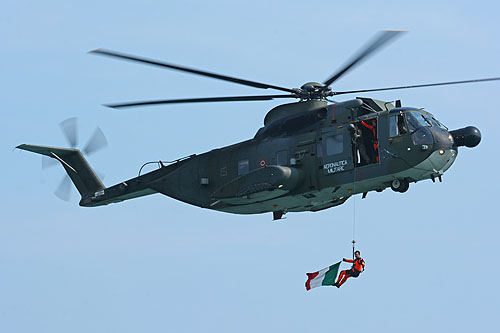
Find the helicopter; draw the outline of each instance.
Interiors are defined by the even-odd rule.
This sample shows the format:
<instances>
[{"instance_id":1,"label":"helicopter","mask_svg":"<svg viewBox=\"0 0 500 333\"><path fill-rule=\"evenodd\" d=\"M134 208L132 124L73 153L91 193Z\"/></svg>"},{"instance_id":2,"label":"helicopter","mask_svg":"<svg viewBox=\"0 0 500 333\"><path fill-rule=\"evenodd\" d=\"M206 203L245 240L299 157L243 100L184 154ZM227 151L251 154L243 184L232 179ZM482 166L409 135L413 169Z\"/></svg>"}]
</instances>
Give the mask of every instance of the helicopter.
<instances>
[{"instance_id":1,"label":"helicopter","mask_svg":"<svg viewBox=\"0 0 500 333\"><path fill-rule=\"evenodd\" d=\"M174 99L108 104L104 106L116 109L164 104L269 100L294 98L298 101L273 107L265 116L264 124L251 139L204 153L192 155L168 162L158 161L158 168L150 172L138 176L109 187L104 186L79 149L22 144L16 148L48 156L60 162L81 195L80 206L94 207L159 193L198 207L235 214L258 214L272 212L274 220L280 220L285 213L306 211L315 212L341 205L354 195L361 194L364 199L370 191L380 192L390 187L393 191L405 193L411 184L424 180L442 181L442 176L456 160L459 147L476 147L481 141L481 132L473 125L451 131L432 114L423 109L403 106L400 100L391 102L362 97L340 102L329 100L332 96L390 90L460 84L500 80L500 77L348 91L335 91L329 86L403 32L399 31L382 31L350 60L322 83L308 82L297 88L288 88L214 73L104 49L96 49L89 53L170 69L257 88L278 90L287 94Z\"/></svg>"}]
</instances>

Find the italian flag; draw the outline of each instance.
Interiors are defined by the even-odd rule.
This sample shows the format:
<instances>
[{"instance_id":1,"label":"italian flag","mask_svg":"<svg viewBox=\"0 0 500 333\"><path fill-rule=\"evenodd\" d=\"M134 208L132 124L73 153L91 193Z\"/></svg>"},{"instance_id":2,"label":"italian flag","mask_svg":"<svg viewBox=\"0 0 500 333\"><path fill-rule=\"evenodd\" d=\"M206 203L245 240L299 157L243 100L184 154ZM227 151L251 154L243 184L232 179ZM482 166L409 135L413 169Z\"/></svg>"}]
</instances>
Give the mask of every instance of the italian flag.
<instances>
[{"instance_id":1,"label":"italian flag","mask_svg":"<svg viewBox=\"0 0 500 333\"><path fill-rule=\"evenodd\" d=\"M333 285L336 281L340 266L341 262L332 265L319 271L312 273L306 273L308 279L305 284L307 290L318 287L323 286L329 285Z\"/></svg>"}]
</instances>

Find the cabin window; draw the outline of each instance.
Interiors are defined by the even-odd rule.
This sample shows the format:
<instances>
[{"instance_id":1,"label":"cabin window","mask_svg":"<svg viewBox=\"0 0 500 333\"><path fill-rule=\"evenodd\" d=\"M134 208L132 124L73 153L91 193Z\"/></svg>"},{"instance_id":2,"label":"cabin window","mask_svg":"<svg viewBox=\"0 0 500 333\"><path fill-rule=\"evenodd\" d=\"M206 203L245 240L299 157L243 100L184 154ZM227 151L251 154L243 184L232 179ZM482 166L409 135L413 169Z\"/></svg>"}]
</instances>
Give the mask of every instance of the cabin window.
<instances>
[{"instance_id":1,"label":"cabin window","mask_svg":"<svg viewBox=\"0 0 500 333\"><path fill-rule=\"evenodd\" d=\"M238 175L243 175L248 173L249 171L249 160L247 159L245 160L240 160L238 163Z\"/></svg>"},{"instance_id":2,"label":"cabin window","mask_svg":"<svg viewBox=\"0 0 500 333\"><path fill-rule=\"evenodd\" d=\"M284 150L276 153L276 164L279 165L283 166L288 164L287 161L287 152L288 151Z\"/></svg>"},{"instance_id":3,"label":"cabin window","mask_svg":"<svg viewBox=\"0 0 500 333\"><path fill-rule=\"evenodd\" d=\"M390 134L390 137L393 137L401 135L406 133L407 131L404 121L404 117L400 114L398 115L394 115L389 118L390 122L390 126L389 130Z\"/></svg>"},{"instance_id":4,"label":"cabin window","mask_svg":"<svg viewBox=\"0 0 500 333\"><path fill-rule=\"evenodd\" d=\"M343 136L342 134L338 134L336 135L327 137L326 140L326 155L332 155L339 154L343 152Z\"/></svg>"}]
</instances>

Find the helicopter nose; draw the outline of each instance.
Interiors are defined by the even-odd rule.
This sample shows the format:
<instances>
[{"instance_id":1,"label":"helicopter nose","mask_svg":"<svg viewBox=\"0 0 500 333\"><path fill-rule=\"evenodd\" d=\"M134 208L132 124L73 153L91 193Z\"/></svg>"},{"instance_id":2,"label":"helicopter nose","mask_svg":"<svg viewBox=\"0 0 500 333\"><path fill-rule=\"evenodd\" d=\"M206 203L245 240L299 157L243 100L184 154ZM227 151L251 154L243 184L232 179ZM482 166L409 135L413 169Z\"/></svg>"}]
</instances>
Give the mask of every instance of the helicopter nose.
<instances>
[{"instance_id":1,"label":"helicopter nose","mask_svg":"<svg viewBox=\"0 0 500 333\"><path fill-rule=\"evenodd\" d=\"M481 139L481 133L478 128L473 126L469 126L464 128L451 131L449 132L453 137L456 147L465 146L471 148L476 147L480 143Z\"/></svg>"},{"instance_id":2,"label":"helicopter nose","mask_svg":"<svg viewBox=\"0 0 500 333\"><path fill-rule=\"evenodd\" d=\"M436 127L429 127L431 128L427 128L432 134L433 141L434 145L434 150L437 151L441 151L446 150L453 149L454 145L453 138L451 134L446 130L442 128Z\"/></svg>"}]
</instances>

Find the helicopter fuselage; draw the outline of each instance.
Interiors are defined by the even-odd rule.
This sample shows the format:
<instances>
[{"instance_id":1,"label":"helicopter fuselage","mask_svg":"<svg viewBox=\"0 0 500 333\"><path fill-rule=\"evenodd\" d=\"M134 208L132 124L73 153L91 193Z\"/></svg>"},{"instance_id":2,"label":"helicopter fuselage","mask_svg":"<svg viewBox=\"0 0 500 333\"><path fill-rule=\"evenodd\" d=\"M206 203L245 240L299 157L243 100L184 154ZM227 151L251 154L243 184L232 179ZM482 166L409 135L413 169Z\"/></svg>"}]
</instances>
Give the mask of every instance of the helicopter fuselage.
<instances>
[{"instance_id":1,"label":"helicopter fuselage","mask_svg":"<svg viewBox=\"0 0 500 333\"><path fill-rule=\"evenodd\" d=\"M81 206L96 206L157 192L199 207L238 214L253 214L273 212L278 219L286 212L317 211L340 205L353 195L373 191L381 191L388 187L399 192L406 192L409 183L438 178L453 164L458 153L457 139L429 113L419 109L404 107L395 107L390 103L369 99L359 98L354 100L328 105L324 102L299 102L281 106L268 112L264 127L259 130L253 139L184 159L104 190L100 194L81 199ZM481 140L477 130L476 144Z\"/></svg>"},{"instance_id":2,"label":"helicopter fuselage","mask_svg":"<svg viewBox=\"0 0 500 333\"><path fill-rule=\"evenodd\" d=\"M253 214L273 212L273 219L280 219L286 212L317 211L340 205L353 195L363 193L363 198L371 191L382 191L388 187L398 192L408 191L409 184L428 179L440 179L454 162L460 146L475 147L481 140L480 130L472 126L450 131L425 110L401 106L400 100L395 103L360 97L343 102L328 104L329 98L335 96L393 90L498 81L500 77L343 91L332 89L332 85L375 52L404 32L389 30L380 33L323 82L307 82L300 87L292 88L224 75L106 49L95 49L90 53L224 81L255 88L278 90L280 94L205 97L153 100L106 104L110 108L119 109L124 108L185 103L264 101L295 98L298 102L279 105L268 112L264 120L264 125L252 139L205 153L191 156L166 163L159 161L157 170L141 175L141 167L139 176L106 188L79 150L75 148L76 131L72 128L64 132L72 148L64 148L22 144L18 148L53 158L60 162L81 195L80 205L87 207L99 206L156 193L160 193L193 205L214 210L238 214Z\"/></svg>"}]
</instances>

